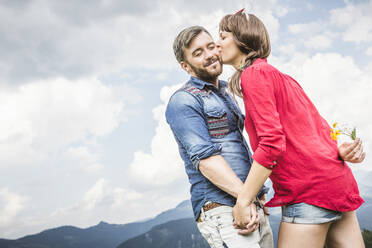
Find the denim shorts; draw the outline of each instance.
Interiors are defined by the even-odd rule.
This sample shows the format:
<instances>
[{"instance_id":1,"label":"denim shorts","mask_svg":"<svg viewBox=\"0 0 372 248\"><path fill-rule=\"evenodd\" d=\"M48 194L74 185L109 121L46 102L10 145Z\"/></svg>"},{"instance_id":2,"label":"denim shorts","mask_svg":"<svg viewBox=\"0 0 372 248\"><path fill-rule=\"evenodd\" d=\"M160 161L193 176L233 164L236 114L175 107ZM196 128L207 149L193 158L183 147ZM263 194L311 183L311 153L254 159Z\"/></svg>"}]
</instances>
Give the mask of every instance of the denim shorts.
<instances>
[{"instance_id":1,"label":"denim shorts","mask_svg":"<svg viewBox=\"0 0 372 248\"><path fill-rule=\"evenodd\" d=\"M318 224L330 222L341 219L343 213L327 209L308 204L304 203L297 203L290 205L282 206L282 221L284 222L300 224Z\"/></svg>"}]
</instances>

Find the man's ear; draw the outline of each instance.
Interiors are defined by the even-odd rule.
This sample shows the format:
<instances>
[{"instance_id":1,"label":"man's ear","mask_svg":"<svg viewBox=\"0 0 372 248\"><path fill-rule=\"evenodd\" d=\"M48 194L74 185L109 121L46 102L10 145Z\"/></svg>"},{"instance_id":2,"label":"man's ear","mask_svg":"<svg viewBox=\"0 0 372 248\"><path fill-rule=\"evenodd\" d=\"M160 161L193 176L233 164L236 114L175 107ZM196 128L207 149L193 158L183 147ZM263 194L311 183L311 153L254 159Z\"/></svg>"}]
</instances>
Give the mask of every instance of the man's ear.
<instances>
[{"instance_id":1,"label":"man's ear","mask_svg":"<svg viewBox=\"0 0 372 248\"><path fill-rule=\"evenodd\" d=\"M191 72L191 68L188 63L187 63L183 61L181 61L180 64L182 69L186 71L186 72L190 74Z\"/></svg>"}]
</instances>

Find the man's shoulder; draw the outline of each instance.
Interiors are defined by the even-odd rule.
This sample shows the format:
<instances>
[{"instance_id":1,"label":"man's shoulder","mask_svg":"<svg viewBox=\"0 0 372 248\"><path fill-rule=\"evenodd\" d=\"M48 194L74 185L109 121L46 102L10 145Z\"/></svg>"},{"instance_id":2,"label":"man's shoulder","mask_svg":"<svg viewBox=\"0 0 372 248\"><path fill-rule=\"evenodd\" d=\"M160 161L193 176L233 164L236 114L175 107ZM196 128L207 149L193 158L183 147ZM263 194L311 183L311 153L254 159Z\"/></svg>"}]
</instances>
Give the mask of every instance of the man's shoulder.
<instances>
[{"instance_id":1,"label":"man's shoulder","mask_svg":"<svg viewBox=\"0 0 372 248\"><path fill-rule=\"evenodd\" d=\"M173 93L168 102L165 113L167 121L168 122L176 117L185 116L190 114L193 112L203 113L203 104L201 99L196 95L197 90L195 87L191 87L186 84L180 88Z\"/></svg>"},{"instance_id":2,"label":"man's shoulder","mask_svg":"<svg viewBox=\"0 0 372 248\"><path fill-rule=\"evenodd\" d=\"M208 93L205 89L201 89L195 86L191 83L187 82L174 92L170 98L169 102L168 104L175 101L178 102L182 102L187 103L191 101L192 102L199 103L198 95L204 95Z\"/></svg>"},{"instance_id":3,"label":"man's shoulder","mask_svg":"<svg viewBox=\"0 0 372 248\"><path fill-rule=\"evenodd\" d=\"M200 105L201 104L197 96L198 92L199 94L199 89L188 82L187 82L173 93L170 98L167 105L167 109L181 109L190 106Z\"/></svg>"},{"instance_id":4,"label":"man's shoulder","mask_svg":"<svg viewBox=\"0 0 372 248\"><path fill-rule=\"evenodd\" d=\"M198 95L202 95L207 93L207 90L203 88L204 89L201 89L193 85L191 84L193 83L188 82L179 89L180 91L184 91L189 93L195 96Z\"/></svg>"}]
</instances>

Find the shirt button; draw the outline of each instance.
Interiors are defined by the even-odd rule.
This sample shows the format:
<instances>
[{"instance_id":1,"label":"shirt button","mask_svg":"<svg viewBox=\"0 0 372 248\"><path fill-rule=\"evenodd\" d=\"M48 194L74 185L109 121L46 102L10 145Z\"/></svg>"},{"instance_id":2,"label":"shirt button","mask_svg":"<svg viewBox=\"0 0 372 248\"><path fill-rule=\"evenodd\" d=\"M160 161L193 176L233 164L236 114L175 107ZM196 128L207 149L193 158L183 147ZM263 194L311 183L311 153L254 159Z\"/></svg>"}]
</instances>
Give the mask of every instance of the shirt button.
<instances>
[{"instance_id":1,"label":"shirt button","mask_svg":"<svg viewBox=\"0 0 372 248\"><path fill-rule=\"evenodd\" d=\"M275 161L273 161L273 164L276 165L278 163Z\"/></svg>"}]
</instances>

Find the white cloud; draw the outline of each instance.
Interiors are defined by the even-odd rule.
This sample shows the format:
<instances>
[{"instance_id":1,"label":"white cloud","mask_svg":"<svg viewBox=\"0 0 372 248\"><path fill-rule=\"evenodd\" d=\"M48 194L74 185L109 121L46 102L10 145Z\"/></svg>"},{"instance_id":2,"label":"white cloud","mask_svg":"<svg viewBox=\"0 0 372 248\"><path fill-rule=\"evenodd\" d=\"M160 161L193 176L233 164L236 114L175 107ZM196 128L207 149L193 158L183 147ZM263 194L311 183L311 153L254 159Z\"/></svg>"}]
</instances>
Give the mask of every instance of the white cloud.
<instances>
[{"instance_id":1,"label":"white cloud","mask_svg":"<svg viewBox=\"0 0 372 248\"><path fill-rule=\"evenodd\" d=\"M94 8L86 8L85 1L75 1L71 4L58 1L50 1L36 0L24 5L20 4L8 5L4 3L0 4L0 14L1 18L0 29L4 35L0 50L3 55L3 60L8 62L0 67L0 78L7 79L17 83L22 83L39 78L47 79L61 76L71 79L96 75L105 71L118 70L123 64L130 65L131 61L127 53L136 50L138 56L140 46L135 45L140 42L144 46L148 40L141 39L147 36L146 26L142 26L138 16L144 20L153 18L145 15L158 8L155 0L150 4L146 2L141 3L133 1L104 1L105 5L96 0ZM143 37L133 38L130 33L143 34ZM146 49L147 45L142 47Z\"/></svg>"},{"instance_id":2,"label":"white cloud","mask_svg":"<svg viewBox=\"0 0 372 248\"><path fill-rule=\"evenodd\" d=\"M288 14L289 10L290 9L280 6L278 6L275 12L277 16L282 18L283 17Z\"/></svg>"},{"instance_id":3,"label":"white cloud","mask_svg":"<svg viewBox=\"0 0 372 248\"><path fill-rule=\"evenodd\" d=\"M368 48L366 52L366 53L368 56L372 56L372 46Z\"/></svg>"},{"instance_id":4,"label":"white cloud","mask_svg":"<svg viewBox=\"0 0 372 248\"><path fill-rule=\"evenodd\" d=\"M123 223L136 221L152 217L161 212L174 206L187 197L179 190L175 193L170 192L166 195L162 190L151 189L147 191L140 191L125 187L114 186L111 181L105 178L100 178L85 192L80 201L70 206L60 208L45 216L38 216L38 225L58 226L67 223L77 226L86 227L94 225L103 220L110 223Z\"/></svg>"},{"instance_id":5,"label":"white cloud","mask_svg":"<svg viewBox=\"0 0 372 248\"><path fill-rule=\"evenodd\" d=\"M56 224L54 225L61 225L67 220L74 225L84 226L97 224L99 221L104 220L112 222L117 222L117 217L122 211L126 211L132 208L132 202L139 200L143 200L143 194L133 190L125 188L112 186L112 184L107 178L99 178L84 194L81 198L81 200L70 206L62 207L54 211L46 217L41 219L45 222L51 222ZM129 218L133 218L133 216L123 216Z\"/></svg>"},{"instance_id":6,"label":"white cloud","mask_svg":"<svg viewBox=\"0 0 372 248\"><path fill-rule=\"evenodd\" d=\"M285 45L279 49L282 50L288 48L292 48L291 51L293 52L294 44L303 43L305 48L312 49L323 50L330 47L332 44L334 39L338 38L338 33L330 31L328 23L325 21L314 21L314 22L295 24L289 25L288 28L289 32L293 34L297 37L297 40L293 42L293 44Z\"/></svg>"},{"instance_id":7,"label":"white cloud","mask_svg":"<svg viewBox=\"0 0 372 248\"><path fill-rule=\"evenodd\" d=\"M0 92L0 166L7 166L21 164L35 164L47 158L49 152L54 152L63 147L72 143L106 135L113 131L119 124L122 119L121 113L124 105L123 99L118 98L110 87L106 86L94 79L81 80L74 82L62 79L58 79L45 82L37 82L21 86L15 90L4 90ZM24 156L19 156L20 152Z\"/></svg>"},{"instance_id":8,"label":"white cloud","mask_svg":"<svg viewBox=\"0 0 372 248\"><path fill-rule=\"evenodd\" d=\"M41 78L46 79L58 77L64 77L73 80L78 78L118 72L124 67L129 68L136 68L168 69L176 66L172 48L172 44L175 37L180 30L190 25L203 25L213 33L217 34L219 21L225 14L232 13L247 4L241 1L218 2L212 1L194 2L172 1L152 1L151 3L130 1L112 1L101 3L97 2L95 8L87 9L85 1L74 1L74 4L57 1L50 1L36 0L28 4L0 4L0 30L3 34L0 49L3 58L0 62L0 84L21 84ZM287 13L287 9L274 0L255 1L250 11L262 18L274 41L277 36L279 22L267 5L272 6L277 16L283 16Z\"/></svg>"},{"instance_id":9,"label":"white cloud","mask_svg":"<svg viewBox=\"0 0 372 248\"><path fill-rule=\"evenodd\" d=\"M330 47L332 43L332 40L325 36L319 35L315 36L314 36L304 42L305 47L309 48L318 49L325 49Z\"/></svg>"},{"instance_id":10,"label":"white cloud","mask_svg":"<svg viewBox=\"0 0 372 248\"><path fill-rule=\"evenodd\" d=\"M349 5L345 7L344 8L331 10L331 22L338 25L347 25L351 23L359 15L355 16L356 7L352 5Z\"/></svg>"},{"instance_id":11,"label":"white cloud","mask_svg":"<svg viewBox=\"0 0 372 248\"><path fill-rule=\"evenodd\" d=\"M296 46L293 44L289 44L287 45L283 45L278 48L278 50L279 50L281 54L286 55L291 55L295 53L296 51Z\"/></svg>"},{"instance_id":12,"label":"white cloud","mask_svg":"<svg viewBox=\"0 0 372 248\"><path fill-rule=\"evenodd\" d=\"M104 178L99 178L95 183L84 195L82 198L82 200L75 205L71 207L67 208L67 210L76 210L83 212L96 210L102 208L106 210L110 209L117 210L124 207L130 201L135 201L143 198L143 194L140 193L131 189L118 187L113 187L110 181Z\"/></svg>"},{"instance_id":13,"label":"white cloud","mask_svg":"<svg viewBox=\"0 0 372 248\"><path fill-rule=\"evenodd\" d=\"M330 10L327 18L321 18L318 20L305 23L292 24L288 26L289 32L297 36L299 40L303 41L306 48L324 49L330 47L333 43L342 41L360 43L372 42L372 26L369 24L372 23L372 18L370 14L372 10L372 1L367 1L369 2L355 3L346 2L344 7Z\"/></svg>"},{"instance_id":14,"label":"white cloud","mask_svg":"<svg viewBox=\"0 0 372 248\"><path fill-rule=\"evenodd\" d=\"M125 208L128 204L129 202L133 204L134 203L138 201L143 200L143 194L140 193L136 191L122 188L118 187L117 187L113 189L113 194L114 200L112 205L110 206L114 209L117 210L123 208Z\"/></svg>"},{"instance_id":15,"label":"white cloud","mask_svg":"<svg viewBox=\"0 0 372 248\"><path fill-rule=\"evenodd\" d=\"M97 204L98 204L103 201L104 197L108 194L105 191L106 187L106 183L105 179L101 178L95 184L89 191L85 193L85 195L83 199L83 210L85 211L89 211L95 208Z\"/></svg>"},{"instance_id":16,"label":"white cloud","mask_svg":"<svg viewBox=\"0 0 372 248\"><path fill-rule=\"evenodd\" d=\"M370 14L372 10L372 2L370 1L357 4L348 4L346 7L332 10L330 13L331 15L330 19L332 24L334 24L346 30L342 32L343 34L343 41L349 41L359 43L364 42L368 42L372 41L372 27L371 25L372 21L372 17Z\"/></svg>"},{"instance_id":17,"label":"white cloud","mask_svg":"<svg viewBox=\"0 0 372 248\"><path fill-rule=\"evenodd\" d=\"M172 87L163 87L160 94L161 96L162 104L153 109L154 118L158 123L151 145L151 152L147 153L142 151L137 151L134 155L134 159L130 165L129 168L131 179L139 184L153 187L167 185L184 177L184 168L183 163L179 155L178 149L172 133L165 119L165 109L169 99L172 94L181 85L177 85Z\"/></svg>"},{"instance_id":18,"label":"white cloud","mask_svg":"<svg viewBox=\"0 0 372 248\"><path fill-rule=\"evenodd\" d=\"M314 7L311 3L307 2L306 4L306 8L311 11L311 9L312 11Z\"/></svg>"},{"instance_id":19,"label":"white cloud","mask_svg":"<svg viewBox=\"0 0 372 248\"><path fill-rule=\"evenodd\" d=\"M17 216L26 206L26 205L28 198L12 192L10 191L6 188L1 188L0 191L0 226L1 228L11 223Z\"/></svg>"},{"instance_id":20,"label":"white cloud","mask_svg":"<svg viewBox=\"0 0 372 248\"><path fill-rule=\"evenodd\" d=\"M289 32L293 34L312 34L317 33L322 30L323 30L324 25L322 25L322 23L318 21L316 21L314 22L305 23L293 24L289 25L288 28Z\"/></svg>"},{"instance_id":21,"label":"white cloud","mask_svg":"<svg viewBox=\"0 0 372 248\"><path fill-rule=\"evenodd\" d=\"M84 146L80 146L76 147L71 147L67 148L62 156L63 158L64 156L63 163L72 167L76 167L84 171L89 172L96 172L100 171L103 167L103 166L100 162L100 157L98 153L97 152L93 153L94 152L90 151L88 147Z\"/></svg>"},{"instance_id":22,"label":"white cloud","mask_svg":"<svg viewBox=\"0 0 372 248\"><path fill-rule=\"evenodd\" d=\"M103 169L102 156L102 146L99 139L112 133L124 119L125 115L123 111L126 99L130 98L135 103L140 97L136 96L137 91L125 92L126 87L108 86L95 79L82 79L74 81L63 79L53 79L55 80L39 81L11 88L3 88L0 92L0 168L7 177L2 180L3 185L9 185L9 190L24 192L33 200L29 202L30 208L24 208L20 218L11 218L7 209L0 212L2 224L0 231L2 238L14 238L23 235L37 232L49 227L71 223L82 224L92 217L81 214L79 218L75 215L63 214L48 218L50 210L70 203L79 195L80 188L84 188ZM85 195L85 208L81 208L81 212L95 206L93 193ZM19 184L12 183L9 177L22 178ZM14 198L9 204L15 209L18 198ZM63 186L66 181L75 179L79 180L70 181L68 185ZM94 189L98 191L100 183ZM50 192L53 197L46 197ZM76 209L77 205L73 205L72 210ZM58 197L62 189L63 195ZM97 198L97 203L102 200ZM96 219L103 215L97 215ZM28 173L27 178L23 178Z\"/></svg>"}]
</instances>

